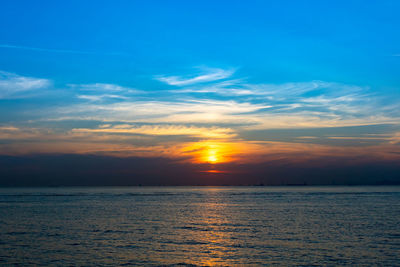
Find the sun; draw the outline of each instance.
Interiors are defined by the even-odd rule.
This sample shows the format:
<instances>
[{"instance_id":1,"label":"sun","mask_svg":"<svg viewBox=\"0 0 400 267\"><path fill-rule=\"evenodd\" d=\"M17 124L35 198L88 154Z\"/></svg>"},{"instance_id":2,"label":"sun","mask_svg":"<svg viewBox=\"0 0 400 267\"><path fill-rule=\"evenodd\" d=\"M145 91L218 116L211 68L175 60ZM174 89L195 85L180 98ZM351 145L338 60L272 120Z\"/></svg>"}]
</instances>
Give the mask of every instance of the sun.
<instances>
[{"instance_id":1,"label":"sun","mask_svg":"<svg viewBox=\"0 0 400 267\"><path fill-rule=\"evenodd\" d=\"M233 160L234 156L239 150L236 145L230 142L225 142L217 140L208 140L206 141L202 141L188 144L183 147L182 152L187 155L191 156L191 162L195 163L199 163L218 164L230 162Z\"/></svg>"},{"instance_id":2,"label":"sun","mask_svg":"<svg viewBox=\"0 0 400 267\"><path fill-rule=\"evenodd\" d=\"M210 163L216 163L218 162L217 151L215 150L208 150L207 161Z\"/></svg>"}]
</instances>

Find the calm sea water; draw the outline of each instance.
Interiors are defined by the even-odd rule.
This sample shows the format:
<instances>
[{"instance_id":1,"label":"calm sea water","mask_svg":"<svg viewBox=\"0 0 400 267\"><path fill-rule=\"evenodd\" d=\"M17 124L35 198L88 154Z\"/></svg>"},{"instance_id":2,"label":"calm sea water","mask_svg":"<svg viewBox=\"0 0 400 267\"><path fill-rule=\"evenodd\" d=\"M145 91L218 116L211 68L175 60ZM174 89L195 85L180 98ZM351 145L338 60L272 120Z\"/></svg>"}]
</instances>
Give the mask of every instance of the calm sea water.
<instances>
[{"instance_id":1,"label":"calm sea water","mask_svg":"<svg viewBox=\"0 0 400 267\"><path fill-rule=\"evenodd\" d=\"M218 265L351 265L400 265L400 187L133 187L115 188L0 188L0 265L110 265L197 265L201 266Z\"/></svg>"}]
</instances>

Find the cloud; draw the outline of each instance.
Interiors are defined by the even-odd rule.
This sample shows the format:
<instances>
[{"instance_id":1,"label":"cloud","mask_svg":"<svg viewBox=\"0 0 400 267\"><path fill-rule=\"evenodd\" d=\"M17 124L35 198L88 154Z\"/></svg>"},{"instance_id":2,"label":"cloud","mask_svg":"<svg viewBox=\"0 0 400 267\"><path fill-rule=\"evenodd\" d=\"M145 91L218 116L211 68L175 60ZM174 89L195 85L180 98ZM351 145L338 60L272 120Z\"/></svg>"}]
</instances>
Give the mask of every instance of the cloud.
<instances>
[{"instance_id":1,"label":"cloud","mask_svg":"<svg viewBox=\"0 0 400 267\"><path fill-rule=\"evenodd\" d=\"M179 125L146 125L142 126L122 125L108 126L110 125L103 125L96 129L88 129L83 128L73 129L72 132L75 133L83 132L94 133L119 134L136 134L156 136L169 136L173 135L182 136L186 135L188 136L204 138L230 138L236 135L232 129L227 128L209 127L210 128L204 127L189 126Z\"/></svg>"},{"instance_id":2,"label":"cloud","mask_svg":"<svg viewBox=\"0 0 400 267\"><path fill-rule=\"evenodd\" d=\"M121 86L120 85L103 83L95 83L91 84L69 84L68 86L76 92L76 97L80 99L87 100L93 102L97 102L111 100L117 101L120 100L126 100L130 99L133 95L141 95L145 93L145 92L133 88Z\"/></svg>"},{"instance_id":3,"label":"cloud","mask_svg":"<svg viewBox=\"0 0 400 267\"><path fill-rule=\"evenodd\" d=\"M389 138L390 142L390 144L400 144L400 132L397 132L395 133Z\"/></svg>"},{"instance_id":4,"label":"cloud","mask_svg":"<svg viewBox=\"0 0 400 267\"><path fill-rule=\"evenodd\" d=\"M78 90L82 91L99 92L113 92L132 93L142 93L142 91L133 88L121 86L120 85L104 83L94 83L90 84L68 84L69 87Z\"/></svg>"},{"instance_id":5,"label":"cloud","mask_svg":"<svg viewBox=\"0 0 400 267\"><path fill-rule=\"evenodd\" d=\"M9 98L24 97L29 92L34 90L46 88L51 85L51 81L46 79L42 79L30 77L21 76L16 74L2 71L0 71L0 98Z\"/></svg>"},{"instance_id":6,"label":"cloud","mask_svg":"<svg viewBox=\"0 0 400 267\"><path fill-rule=\"evenodd\" d=\"M70 84L71 91L75 97L66 101L65 105L51 107L47 109L40 107L39 116L47 121L78 120L93 120L112 123L112 122L198 125L203 124L220 127L227 124L241 130L285 128L339 127L343 126L376 124L381 123L399 123L399 104L370 93L370 88L339 83L320 81L274 84L250 83L243 79L231 79L222 81L217 80L206 83L202 83L180 86L180 90L156 90L146 91L110 83ZM36 112L31 109L31 115Z\"/></svg>"},{"instance_id":7,"label":"cloud","mask_svg":"<svg viewBox=\"0 0 400 267\"><path fill-rule=\"evenodd\" d=\"M97 120L107 122L150 123L193 124L211 124L218 126L223 124L240 125L249 129L332 127L398 122L398 104L382 104L380 98L369 93L369 88L332 82L316 81L297 83L269 84L251 84L242 79L185 87L179 90L156 91L148 92L139 90L140 98L127 93L132 89L112 84L97 84L75 85L80 92L76 97L89 102L72 103L51 112L53 120L62 118L84 120ZM203 92L215 92L215 94L198 94L195 90ZM81 91L90 92L82 95Z\"/></svg>"},{"instance_id":8,"label":"cloud","mask_svg":"<svg viewBox=\"0 0 400 267\"><path fill-rule=\"evenodd\" d=\"M103 121L113 121L163 123L185 123L189 124L204 123L212 123L216 125L220 123L249 123L251 120L246 116L242 119L240 114L253 112L269 107L261 104L243 103L232 101L226 101L206 99L183 99L185 100L165 101L128 101L112 103L85 103L59 108L53 112L54 116L61 117L59 115L77 119L88 118Z\"/></svg>"},{"instance_id":9,"label":"cloud","mask_svg":"<svg viewBox=\"0 0 400 267\"><path fill-rule=\"evenodd\" d=\"M371 92L369 87L322 81L317 80L308 82L295 82L276 84L250 83L243 79L236 79L206 84L187 86L177 90L170 90L174 94L187 94L194 98L201 99L205 97L237 102L246 101L246 103L266 106L250 114L242 114L236 117L247 118L256 124L252 123L253 127L264 128L282 128L307 127L360 125L380 123L395 123L399 118L398 114L400 106L396 103L390 104L390 100Z\"/></svg>"},{"instance_id":10,"label":"cloud","mask_svg":"<svg viewBox=\"0 0 400 267\"><path fill-rule=\"evenodd\" d=\"M7 141L12 141L31 140L35 140L37 141L45 137L49 138L53 133L53 132L47 129L29 128L27 127L23 128L12 126L1 126L0 129L0 140Z\"/></svg>"},{"instance_id":11,"label":"cloud","mask_svg":"<svg viewBox=\"0 0 400 267\"><path fill-rule=\"evenodd\" d=\"M77 99L78 98L91 101L101 101L107 99L129 99L129 98L124 96L113 94L103 94L101 95L77 95Z\"/></svg>"},{"instance_id":12,"label":"cloud","mask_svg":"<svg viewBox=\"0 0 400 267\"><path fill-rule=\"evenodd\" d=\"M293 82L278 84L249 83L243 79L233 79L210 84L187 87L179 90L173 90L174 93L184 92L195 93L210 93L210 92L226 96L241 96L245 95L252 96L265 96L272 100L288 99L301 96L307 93L314 92L314 95L327 95L343 96L343 94L357 93L358 92L364 91L369 88L332 82L326 82L317 80L308 82Z\"/></svg>"},{"instance_id":13,"label":"cloud","mask_svg":"<svg viewBox=\"0 0 400 267\"><path fill-rule=\"evenodd\" d=\"M231 140L220 139L212 137L194 142L183 142L179 141L159 143L130 143L134 136L129 136L125 133L118 133L117 127L109 128L116 133L102 132L94 132L89 129L74 130L67 134L63 134L41 130L25 128L13 133L8 136L12 141L4 142L5 135L0 137L0 155L14 155L55 153L92 154L125 157L163 157L195 163L204 163L209 162L210 155L215 155L219 163L230 162L236 162L241 164L261 162L268 163L284 160L290 162L306 162L312 160L331 158L333 160L341 158L354 163L372 159L398 161L400 156L397 150L390 144L376 145L364 147L350 146L333 146L318 144L286 142ZM177 128L171 129L163 129L167 132L171 131L182 134L197 134L198 129ZM151 134L155 133L156 129L138 127L138 131ZM121 126L121 129L132 129L127 126Z\"/></svg>"},{"instance_id":14,"label":"cloud","mask_svg":"<svg viewBox=\"0 0 400 267\"><path fill-rule=\"evenodd\" d=\"M125 54L119 52L117 53L101 53L90 51L63 49L42 48L27 46L10 45L6 44L0 44L0 48L15 49L25 50L41 52L61 53L66 54L71 54L92 55L123 55Z\"/></svg>"},{"instance_id":15,"label":"cloud","mask_svg":"<svg viewBox=\"0 0 400 267\"><path fill-rule=\"evenodd\" d=\"M234 71L235 70L227 70L216 68L203 68L203 69L206 73L196 76L192 77L172 76L160 76L156 77L156 79L167 84L177 86L184 86L186 85L213 81L220 80L228 78L233 75Z\"/></svg>"},{"instance_id":16,"label":"cloud","mask_svg":"<svg viewBox=\"0 0 400 267\"><path fill-rule=\"evenodd\" d=\"M196 163L205 163L210 162L210 157L215 159L218 163L236 162L241 164L262 162L269 163L278 161L301 162L330 158L334 160L341 158L354 163L369 160L381 160L398 161L400 156L399 150L395 145L399 143L399 132L389 135L385 134L377 135L375 139L379 139L383 142L364 146L355 146L357 138L329 136L336 139L349 139L353 145L347 146L325 144L309 142L283 141L263 141L259 139L252 141L241 138L233 128L211 127L203 127L180 125L157 125L105 124L92 128L75 128L67 132L43 128L22 128L11 125L0 126L0 155L14 155L52 153L92 154L122 157L157 157L170 158L180 161ZM160 141L156 141L163 136L174 136L179 137ZM300 136L300 139L316 139L310 136ZM182 136L194 137L195 139L186 139ZM325 129L325 133L330 133L329 129ZM366 137L359 140L370 139Z\"/></svg>"},{"instance_id":17,"label":"cloud","mask_svg":"<svg viewBox=\"0 0 400 267\"><path fill-rule=\"evenodd\" d=\"M388 146L385 151L393 151L399 137L390 133L397 132L399 128L382 130L379 134L389 134L384 136L370 136L358 134L337 133L333 130L345 126L366 125L388 123L399 125L399 104L393 99L371 93L368 87L321 81L297 82L273 84L250 82L245 79L226 79L232 76L222 69L208 69L208 73L189 78L177 77L167 80L180 87L174 90L141 90L110 83L70 84L62 101L43 101L34 108L21 110L29 115L36 114L38 120L28 122L35 127L29 128L26 121L14 126L4 125L0 130L0 137L3 142L0 148L6 151L43 151L81 153L100 153L117 155L162 155L177 157L186 157L197 153L184 150L188 142L218 141L227 144L219 146L225 158L245 160L249 153L240 151L252 148L251 153L259 155L260 160L288 157L305 152L308 145L319 145L310 150L326 151L325 157L333 148L346 147L353 147L362 154L361 147ZM32 91L36 88L44 88L50 85L49 80L19 76L15 74L2 73L2 87L14 88L13 93ZM294 130L313 129L308 132L289 136ZM317 135L325 126L329 134ZM197 149L206 151L207 145ZM290 146L299 148L295 151L290 150ZM55 94L49 95L48 100L52 100ZM279 132L267 131L279 128ZM229 149L239 156L234 157ZM251 135L252 131L259 133Z\"/></svg>"}]
</instances>

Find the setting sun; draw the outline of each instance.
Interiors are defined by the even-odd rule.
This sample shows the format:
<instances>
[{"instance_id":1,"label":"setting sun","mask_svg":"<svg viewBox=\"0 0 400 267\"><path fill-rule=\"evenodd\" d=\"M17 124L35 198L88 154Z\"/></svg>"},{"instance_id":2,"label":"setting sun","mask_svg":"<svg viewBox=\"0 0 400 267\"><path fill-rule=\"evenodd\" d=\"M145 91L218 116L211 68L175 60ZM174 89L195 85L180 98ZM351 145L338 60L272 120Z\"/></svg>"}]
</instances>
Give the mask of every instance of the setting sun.
<instances>
[{"instance_id":1,"label":"setting sun","mask_svg":"<svg viewBox=\"0 0 400 267\"><path fill-rule=\"evenodd\" d=\"M266 146L250 142L243 142L239 141L235 142L231 142L219 140L210 140L206 141L202 141L184 144L177 152L177 155L188 157L188 160L193 163L200 163L219 164L237 161L243 162L253 162L260 158L260 155L265 155L266 151ZM276 149L270 143L267 151L275 151Z\"/></svg>"},{"instance_id":2,"label":"setting sun","mask_svg":"<svg viewBox=\"0 0 400 267\"><path fill-rule=\"evenodd\" d=\"M215 150L209 150L208 153L208 158L207 158L209 163L216 163L218 162L217 151Z\"/></svg>"},{"instance_id":3,"label":"setting sun","mask_svg":"<svg viewBox=\"0 0 400 267\"><path fill-rule=\"evenodd\" d=\"M232 158L238 151L238 150L233 143L224 142L216 141L204 141L202 142L198 142L189 144L185 146L182 152L187 155L191 156L192 160L190 161L197 163L208 163L213 164L224 163L232 161L234 159Z\"/></svg>"},{"instance_id":4,"label":"setting sun","mask_svg":"<svg viewBox=\"0 0 400 267\"><path fill-rule=\"evenodd\" d=\"M224 162L228 160L223 156L226 155L228 149L225 147L220 143L212 143L206 142L201 150L200 157L200 161L202 162L206 162L212 164L213 164Z\"/></svg>"}]
</instances>

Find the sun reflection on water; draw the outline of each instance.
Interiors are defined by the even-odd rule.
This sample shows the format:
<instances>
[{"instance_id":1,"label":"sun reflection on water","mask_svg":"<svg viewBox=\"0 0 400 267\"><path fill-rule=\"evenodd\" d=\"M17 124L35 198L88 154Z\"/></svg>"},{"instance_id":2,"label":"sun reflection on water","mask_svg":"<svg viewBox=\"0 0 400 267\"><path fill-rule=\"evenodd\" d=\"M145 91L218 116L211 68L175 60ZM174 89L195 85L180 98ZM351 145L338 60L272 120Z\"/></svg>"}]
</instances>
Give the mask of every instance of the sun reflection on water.
<instances>
[{"instance_id":1,"label":"sun reflection on water","mask_svg":"<svg viewBox=\"0 0 400 267\"><path fill-rule=\"evenodd\" d=\"M209 188L206 193L208 201L199 203L194 210L197 220L184 222L189 226L191 238L200 244L198 253L195 257L191 257L191 264L206 266L214 266L225 265L230 262L227 247L233 247L236 241L232 232L228 230L227 226L232 224L226 215L230 212L227 209L227 203L224 203L221 199L221 193L219 189Z\"/></svg>"}]
</instances>

